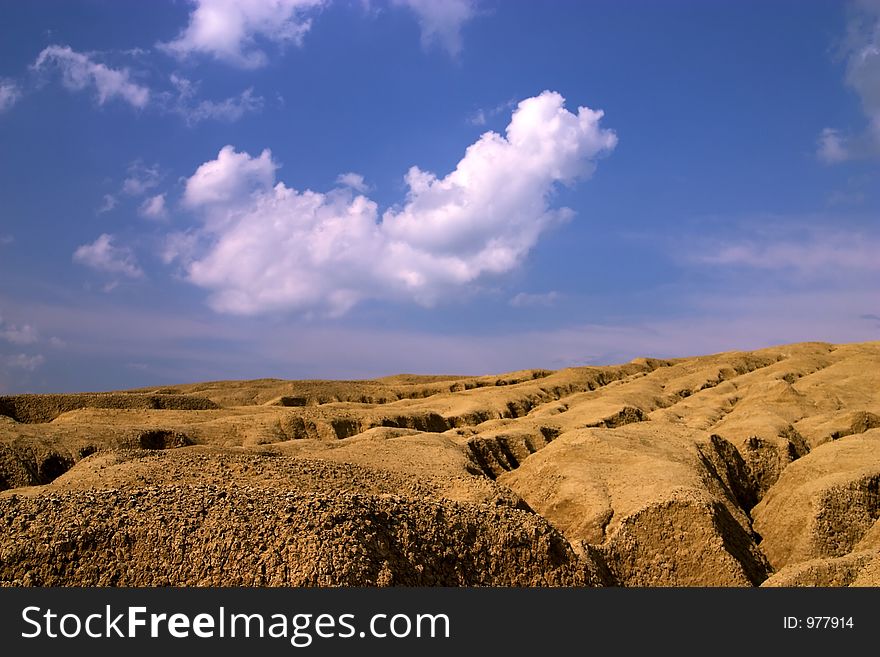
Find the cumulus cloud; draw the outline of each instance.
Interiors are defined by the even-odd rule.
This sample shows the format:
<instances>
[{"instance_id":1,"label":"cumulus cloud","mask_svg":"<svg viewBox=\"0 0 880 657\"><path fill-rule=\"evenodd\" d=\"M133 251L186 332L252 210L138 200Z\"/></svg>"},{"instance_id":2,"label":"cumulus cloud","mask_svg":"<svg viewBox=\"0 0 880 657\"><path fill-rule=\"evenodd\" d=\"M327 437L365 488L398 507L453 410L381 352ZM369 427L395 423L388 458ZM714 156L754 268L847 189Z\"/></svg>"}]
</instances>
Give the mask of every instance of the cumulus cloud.
<instances>
[{"instance_id":1,"label":"cumulus cloud","mask_svg":"<svg viewBox=\"0 0 880 657\"><path fill-rule=\"evenodd\" d=\"M14 81L6 79L0 78L0 112L3 112L11 108L21 97L21 92L19 86Z\"/></svg>"},{"instance_id":2,"label":"cumulus cloud","mask_svg":"<svg viewBox=\"0 0 880 657\"><path fill-rule=\"evenodd\" d=\"M859 98L868 123L866 130L862 133L845 137L837 129L827 128L820 135L817 156L827 163L833 164L851 159L880 154L880 0L857 0L853 5L853 10L848 25L848 33L845 42L845 51L847 59L846 84L855 91Z\"/></svg>"},{"instance_id":3,"label":"cumulus cloud","mask_svg":"<svg viewBox=\"0 0 880 657\"><path fill-rule=\"evenodd\" d=\"M167 217L167 212L165 204L165 193L146 198L137 211L141 216L150 219L163 219Z\"/></svg>"},{"instance_id":4,"label":"cumulus cloud","mask_svg":"<svg viewBox=\"0 0 880 657\"><path fill-rule=\"evenodd\" d=\"M73 255L73 261L96 270L108 273L119 274L132 278L141 278L145 274L138 264L132 252L127 247L118 247L113 244L113 237L106 233L101 235L92 243L83 245L77 248Z\"/></svg>"},{"instance_id":5,"label":"cumulus cloud","mask_svg":"<svg viewBox=\"0 0 880 657\"><path fill-rule=\"evenodd\" d=\"M253 88L247 88L238 95L230 97L220 101L204 100L197 100L199 84L174 73L170 78L172 84L176 91L176 95L170 103L170 111L182 117L188 124L193 125L205 120L217 120L230 123L239 120L246 114L260 112L264 106L264 98L254 94Z\"/></svg>"},{"instance_id":6,"label":"cumulus cloud","mask_svg":"<svg viewBox=\"0 0 880 657\"><path fill-rule=\"evenodd\" d=\"M204 54L243 68L257 68L267 64L267 56L258 44L261 40L282 45L292 43L299 46L311 25L310 14L326 4L328 0L190 0L194 7L190 14L188 25L173 41L158 44L159 48L172 55L183 58L195 54Z\"/></svg>"},{"instance_id":7,"label":"cumulus cloud","mask_svg":"<svg viewBox=\"0 0 880 657\"><path fill-rule=\"evenodd\" d=\"M200 214L203 222L197 241L184 264L189 281L211 291L210 304L220 312L254 314L268 311L321 309L339 315L364 298L410 299L429 306L443 295L488 274L502 274L518 266L546 230L572 217L571 209L549 207L554 186L591 176L598 157L614 149L617 139L613 131L599 127L603 113L580 106L575 113L565 109L563 96L548 91L518 103L504 135L488 131L467 148L454 170L442 178L413 166L405 176L409 191L403 203L380 214L376 203L354 189L337 189L326 193L298 191L274 179L278 166L267 149L256 158L226 145L214 160L202 164L186 182L183 204Z\"/></svg>"},{"instance_id":8,"label":"cumulus cloud","mask_svg":"<svg viewBox=\"0 0 880 657\"><path fill-rule=\"evenodd\" d=\"M257 159L248 154L236 152L233 146L227 145L219 153L216 159L202 164L186 183L183 202L192 208L216 205L237 204L247 200L251 194L258 195L273 186L277 165L272 159L271 152L266 148Z\"/></svg>"},{"instance_id":9,"label":"cumulus cloud","mask_svg":"<svg viewBox=\"0 0 880 657\"><path fill-rule=\"evenodd\" d=\"M79 91L94 87L98 104L103 105L110 100L117 98L137 108L143 108L149 103L150 89L131 81L128 69L114 69L93 60L89 55L76 52L68 46L51 45L43 50L37 58L32 68L39 71L54 67L61 72L63 86L70 90Z\"/></svg>"},{"instance_id":10,"label":"cumulus cloud","mask_svg":"<svg viewBox=\"0 0 880 657\"><path fill-rule=\"evenodd\" d=\"M369 186L366 184L363 176L357 173L352 172L348 172L339 175L335 181L339 184L348 187L357 192L365 193L369 190Z\"/></svg>"},{"instance_id":11,"label":"cumulus cloud","mask_svg":"<svg viewBox=\"0 0 880 657\"><path fill-rule=\"evenodd\" d=\"M458 55L462 48L461 27L476 15L476 0L446 0L442 1L434 0L392 0L393 4L398 6L407 7L415 13L421 29L421 36L423 47L429 47L434 44L439 44L453 56Z\"/></svg>"}]
</instances>

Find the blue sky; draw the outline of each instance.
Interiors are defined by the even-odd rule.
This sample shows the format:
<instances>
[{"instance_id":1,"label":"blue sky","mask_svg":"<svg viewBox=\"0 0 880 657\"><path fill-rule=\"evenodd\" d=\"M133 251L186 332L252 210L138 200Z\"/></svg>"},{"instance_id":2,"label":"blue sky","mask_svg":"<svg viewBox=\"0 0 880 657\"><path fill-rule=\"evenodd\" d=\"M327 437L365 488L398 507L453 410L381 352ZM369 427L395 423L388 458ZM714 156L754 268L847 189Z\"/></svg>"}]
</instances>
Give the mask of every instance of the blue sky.
<instances>
[{"instance_id":1,"label":"blue sky","mask_svg":"<svg viewBox=\"0 0 880 657\"><path fill-rule=\"evenodd\" d=\"M810 340L845 342L880 338L880 1L542 2L486 0L181 0L174 2L72 1L0 3L0 392L98 390L227 378L364 378L401 372L477 374L527 368L613 363L641 356L681 356Z\"/></svg>"}]
</instances>

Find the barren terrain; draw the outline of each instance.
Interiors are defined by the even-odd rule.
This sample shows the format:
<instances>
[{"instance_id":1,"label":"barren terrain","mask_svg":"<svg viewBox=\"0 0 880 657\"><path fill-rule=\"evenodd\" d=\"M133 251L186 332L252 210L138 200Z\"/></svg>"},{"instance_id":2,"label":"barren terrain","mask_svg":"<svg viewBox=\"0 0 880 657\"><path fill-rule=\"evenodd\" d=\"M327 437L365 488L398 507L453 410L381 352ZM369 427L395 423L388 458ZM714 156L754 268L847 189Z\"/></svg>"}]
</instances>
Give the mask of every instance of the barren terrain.
<instances>
[{"instance_id":1,"label":"barren terrain","mask_svg":"<svg viewBox=\"0 0 880 657\"><path fill-rule=\"evenodd\" d=\"M227 381L105 393L0 396L0 584L19 586L198 586L404 585L497 586L880 586L880 342L843 345L811 343L674 360L640 359L618 366L519 371L497 376L398 376L370 381Z\"/></svg>"}]
</instances>

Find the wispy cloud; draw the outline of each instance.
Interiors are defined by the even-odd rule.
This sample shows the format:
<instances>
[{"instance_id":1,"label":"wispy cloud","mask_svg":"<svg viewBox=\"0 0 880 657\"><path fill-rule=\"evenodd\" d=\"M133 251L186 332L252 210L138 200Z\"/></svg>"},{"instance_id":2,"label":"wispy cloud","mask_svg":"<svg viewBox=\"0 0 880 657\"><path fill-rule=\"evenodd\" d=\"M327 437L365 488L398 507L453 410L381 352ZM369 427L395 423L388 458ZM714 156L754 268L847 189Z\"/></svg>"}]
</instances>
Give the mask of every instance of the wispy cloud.
<instances>
[{"instance_id":1,"label":"wispy cloud","mask_svg":"<svg viewBox=\"0 0 880 657\"><path fill-rule=\"evenodd\" d=\"M488 124L490 120L500 115L510 111L516 104L516 100L510 100L491 107L478 109L467 117L467 122L473 125L482 127Z\"/></svg>"},{"instance_id":2,"label":"wispy cloud","mask_svg":"<svg viewBox=\"0 0 880 657\"><path fill-rule=\"evenodd\" d=\"M7 387L3 380L13 372L18 372L13 378L20 378L20 372L33 372L45 363L46 359L41 353L29 353L17 352L23 348L35 348L40 345L54 346L53 342L56 338L43 339L32 323L15 323L7 321L0 315L0 347L5 343L12 346L14 350L12 354L0 352L0 389Z\"/></svg>"},{"instance_id":3,"label":"wispy cloud","mask_svg":"<svg viewBox=\"0 0 880 657\"><path fill-rule=\"evenodd\" d=\"M876 289L815 291L792 294L756 289L731 289L722 294L708 294L694 300L686 313L661 317L645 316L625 322L571 323L545 330L520 330L514 325L485 334L456 331L454 335L438 331L382 327L348 326L339 322L267 322L260 318L237 318L219 322L193 308L189 313L170 313L160 308L132 308L95 300L78 300L65 307L24 301L16 306L36 319L45 330L63 332L69 344L66 354L90 360L98 357L113 363L139 362L149 365L153 376L173 382L236 378L289 377L291 371L301 378L367 378L402 372L485 374L528 368L552 368L625 362L639 356L671 357L696 355L806 341L855 342L880 339L880 326L860 318L859 308L876 306ZM77 373L77 389L99 388L101 372L85 368Z\"/></svg>"},{"instance_id":4,"label":"wispy cloud","mask_svg":"<svg viewBox=\"0 0 880 657\"><path fill-rule=\"evenodd\" d=\"M819 137L817 154L820 159L829 164L834 164L852 159L880 154L880 0L857 0L851 4L851 14L844 43L844 50L846 57L846 83L858 96L868 124L864 131L856 134L846 135L834 128L825 128Z\"/></svg>"},{"instance_id":5,"label":"wispy cloud","mask_svg":"<svg viewBox=\"0 0 880 657\"><path fill-rule=\"evenodd\" d=\"M118 202L117 198L112 194L105 194L103 197L102 202L97 211L98 214L101 214L112 211L117 206Z\"/></svg>"},{"instance_id":6,"label":"wispy cloud","mask_svg":"<svg viewBox=\"0 0 880 657\"><path fill-rule=\"evenodd\" d=\"M862 204L866 200L866 196L865 192L857 190L852 190L842 191L838 190L830 193L827 197L827 205L832 207L841 206L856 206Z\"/></svg>"},{"instance_id":7,"label":"wispy cloud","mask_svg":"<svg viewBox=\"0 0 880 657\"><path fill-rule=\"evenodd\" d=\"M841 135L840 131L832 128L825 128L820 135L818 141L817 156L824 162L830 164L834 164L845 161L852 157L851 145L848 145L845 138Z\"/></svg>"},{"instance_id":8,"label":"wispy cloud","mask_svg":"<svg viewBox=\"0 0 880 657\"><path fill-rule=\"evenodd\" d=\"M13 236L8 234L0 234L0 247L6 246L11 244L15 241Z\"/></svg>"},{"instance_id":9,"label":"wispy cloud","mask_svg":"<svg viewBox=\"0 0 880 657\"><path fill-rule=\"evenodd\" d=\"M824 277L841 270L880 272L880 239L876 236L857 231L799 230L796 235L785 234L769 235L765 233L759 237L704 244L699 253L690 257L695 262L717 266L745 267L762 270L787 270Z\"/></svg>"},{"instance_id":10,"label":"wispy cloud","mask_svg":"<svg viewBox=\"0 0 880 657\"><path fill-rule=\"evenodd\" d=\"M555 305L561 295L555 291L551 291L546 293L529 293L521 292L512 297L509 301L509 305L519 308L536 307L549 307Z\"/></svg>"},{"instance_id":11,"label":"wispy cloud","mask_svg":"<svg viewBox=\"0 0 880 657\"><path fill-rule=\"evenodd\" d=\"M167 213L165 202L165 194L158 194L144 200L138 211L141 216L148 219L157 220L166 219Z\"/></svg>"},{"instance_id":12,"label":"wispy cloud","mask_svg":"<svg viewBox=\"0 0 880 657\"><path fill-rule=\"evenodd\" d=\"M180 116L190 125L194 125L206 120L216 120L229 123L237 121L247 114L261 112L265 103L263 97L254 94L253 88L247 88L238 95L230 97L220 101L204 100L198 100L199 84L177 74L172 74L170 78L172 84L176 91L168 100L168 111Z\"/></svg>"},{"instance_id":13,"label":"wispy cloud","mask_svg":"<svg viewBox=\"0 0 880 657\"><path fill-rule=\"evenodd\" d=\"M147 87L132 81L128 69L115 69L94 60L87 54L76 52L68 46L52 45L41 51L32 67L35 71L44 71L53 67L60 71L63 86L72 91L80 91L90 88L94 89L97 103L102 106L109 101L117 98L136 108L144 108L150 100L150 91Z\"/></svg>"},{"instance_id":14,"label":"wispy cloud","mask_svg":"<svg viewBox=\"0 0 880 657\"><path fill-rule=\"evenodd\" d=\"M29 345L38 342L40 338L35 328L29 324L16 325L5 322L2 316L0 316L0 339L12 344L19 345Z\"/></svg>"},{"instance_id":15,"label":"wispy cloud","mask_svg":"<svg viewBox=\"0 0 880 657\"><path fill-rule=\"evenodd\" d=\"M127 171L128 175L123 182L122 187L122 191L126 194L132 196L140 196L152 189L158 186L161 180L161 173L158 165L146 166L142 160L136 160L129 164Z\"/></svg>"},{"instance_id":16,"label":"wispy cloud","mask_svg":"<svg viewBox=\"0 0 880 657\"><path fill-rule=\"evenodd\" d=\"M19 86L15 81L3 78L0 78L0 113L9 109L18 102L21 97L21 90Z\"/></svg>"},{"instance_id":17,"label":"wispy cloud","mask_svg":"<svg viewBox=\"0 0 880 657\"><path fill-rule=\"evenodd\" d=\"M115 246L111 235L105 233L99 236L94 242L80 246L74 251L73 258L74 262L102 272L117 274L136 279L144 277L144 272L139 266L134 255L128 248Z\"/></svg>"},{"instance_id":18,"label":"wispy cloud","mask_svg":"<svg viewBox=\"0 0 880 657\"><path fill-rule=\"evenodd\" d=\"M9 368L24 370L29 372L33 372L45 363L45 357L41 354L30 355L19 353L5 358L6 364Z\"/></svg>"},{"instance_id":19,"label":"wispy cloud","mask_svg":"<svg viewBox=\"0 0 880 657\"><path fill-rule=\"evenodd\" d=\"M485 110L479 109L469 116L467 120L473 125L480 126L485 126L487 123L487 116Z\"/></svg>"},{"instance_id":20,"label":"wispy cloud","mask_svg":"<svg viewBox=\"0 0 880 657\"><path fill-rule=\"evenodd\" d=\"M473 0L392 0L393 5L407 7L415 13L421 29L421 38L423 47L427 48L435 44L441 45L451 56L458 56L462 49L462 38L461 31L464 24L473 19L477 12L477 2Z\"/></svg>"}]
</instances>

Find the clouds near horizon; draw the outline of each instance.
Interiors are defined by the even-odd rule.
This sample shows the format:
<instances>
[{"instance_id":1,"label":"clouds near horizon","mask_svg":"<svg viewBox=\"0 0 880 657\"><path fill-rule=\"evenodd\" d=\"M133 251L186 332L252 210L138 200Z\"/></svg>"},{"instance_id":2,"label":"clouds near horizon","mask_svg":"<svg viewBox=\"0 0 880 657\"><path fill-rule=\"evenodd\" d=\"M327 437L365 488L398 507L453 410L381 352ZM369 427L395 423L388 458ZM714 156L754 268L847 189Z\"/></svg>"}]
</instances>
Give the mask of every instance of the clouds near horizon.
<instances>
[{"instance_id":1,"label":"clouds near horizon","mask_svg":"<svg viewBox=\"0 0 880 657\"><path fill-rule=\"evenodd\" d=\"M29 324L16 325L5 321L1 314L0 316L0 340L16 345L30 345L39 341L39 336L35 328Z\"/></svg>"},{"instance_id":2,"label":"clouds near horizon","mask_svg":"<svg viewBox=\"0 0 880 657\"><path fill-rule=\"evenodd\" d=\"M0 240L0 390L104 389L237 377L369 377L401 371L492 371L616 361L640 355L680 355L806 340L846 341L880 339L880 184L880 0L799 4L797 22L783 3L684 3L673 13L651 3L525 3L476 0L178 0L146 3L38 2L0 4L0 32L6 56L0 78L3 201Z\"/></svg>"},{"instance_id":3,"label":"clouds near horizon","mask_svg":"<svg viewBox=\"0 0 880 657\"><path fill-rule=\"evenodd\" d=\"M706 248L701 254L694 257L694 261L712 265L745 267L761 270L788 270L826 279L831 278L842 272L880 272L880 258L876 257L880 249L879 236L849 231L801 231L799 237L769 237L765 234L759 238L732 240Z\"/></svg>"}]
</instances>

